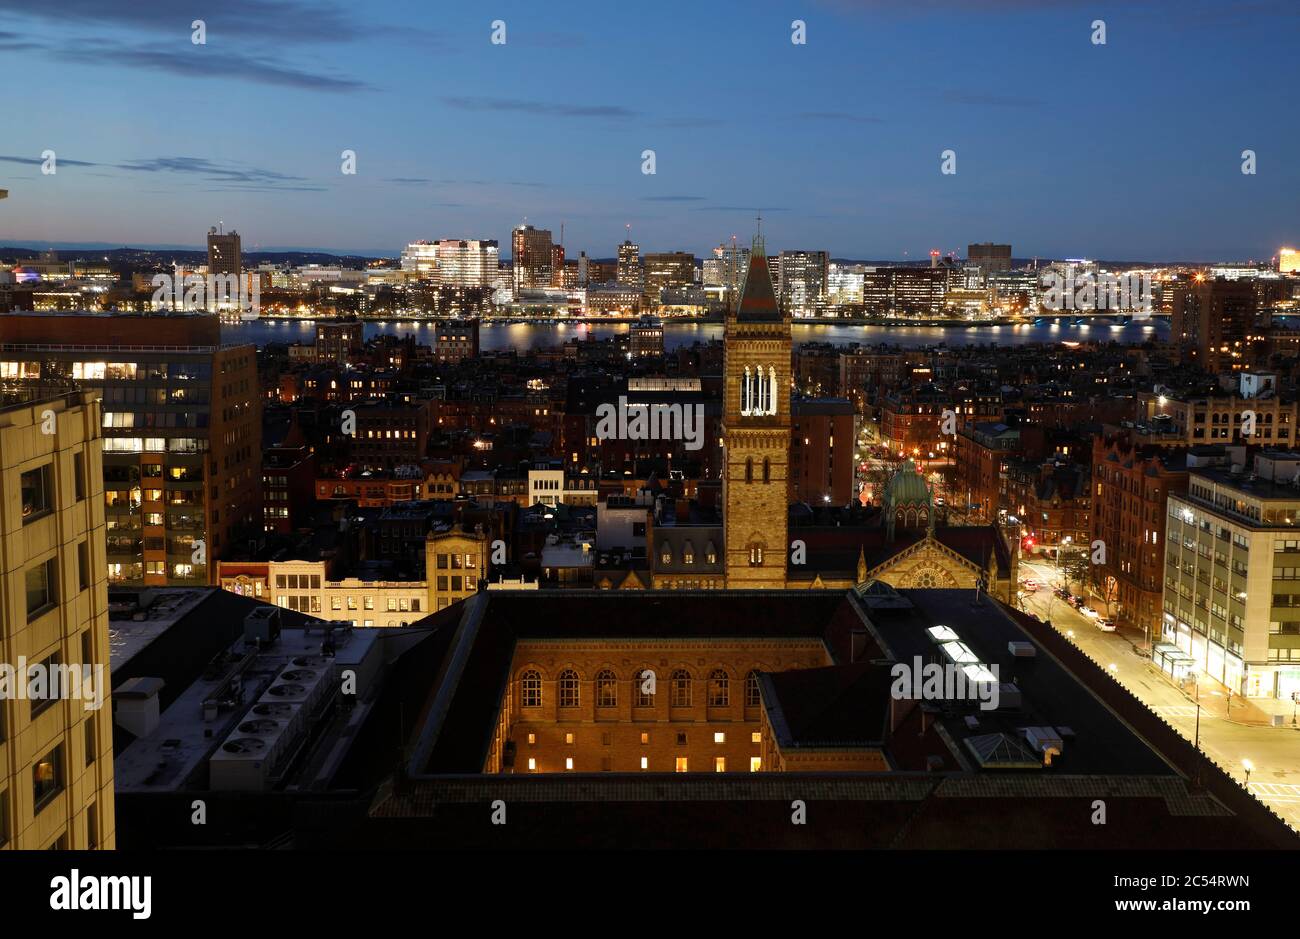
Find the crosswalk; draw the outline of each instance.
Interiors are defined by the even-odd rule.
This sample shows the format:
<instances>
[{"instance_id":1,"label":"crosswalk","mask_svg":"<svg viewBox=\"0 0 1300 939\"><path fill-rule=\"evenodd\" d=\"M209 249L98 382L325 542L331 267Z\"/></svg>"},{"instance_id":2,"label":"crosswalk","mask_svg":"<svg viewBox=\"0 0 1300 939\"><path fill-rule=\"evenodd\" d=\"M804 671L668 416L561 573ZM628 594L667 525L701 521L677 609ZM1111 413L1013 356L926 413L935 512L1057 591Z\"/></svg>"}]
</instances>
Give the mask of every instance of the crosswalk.
<instances>
[{"instance_id":1,"label":"crosswalk","mask_svg":"<svg viewBox=\"0 0 1300 939\"><path fill-rule=\"evenodd\" d=\"M1263 800L1272 803L1293 803L1300 804L1300 785L1260 782L1251 782L1248 787L1250 791L1258 796Z\"/></svg>"},{"instance_id":2,"label":"crosswalk","mask_svg":"<svg viewBox=\"0 0 1300 939\"><path fill-rule=\"evenodd\" d=\"M1163 716L1170 718L1190 718L1196 715L1197 708L1193 705L1152 705L1151 710Z\"/></svg>"}]
</instances>

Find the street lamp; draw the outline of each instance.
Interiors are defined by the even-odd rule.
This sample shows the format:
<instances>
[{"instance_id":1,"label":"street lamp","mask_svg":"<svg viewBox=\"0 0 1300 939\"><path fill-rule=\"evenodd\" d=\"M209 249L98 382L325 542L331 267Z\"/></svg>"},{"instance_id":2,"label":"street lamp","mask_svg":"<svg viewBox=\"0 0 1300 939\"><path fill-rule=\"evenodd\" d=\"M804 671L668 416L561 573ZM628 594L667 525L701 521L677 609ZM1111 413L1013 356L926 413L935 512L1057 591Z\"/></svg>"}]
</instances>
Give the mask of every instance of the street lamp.
<instances>
[{"instance_id":1,"label":"street lamp","mask_svg":"<svg viewBox=\"0 0 1300 939\"><path fill-rule=\"evenodd\" d=\"M1249 784L1250 774L1254 767L1250 759L1243 759L1242 764L1245 771L1245 782L1248 787Z\"/></svg>"}]
</instances>

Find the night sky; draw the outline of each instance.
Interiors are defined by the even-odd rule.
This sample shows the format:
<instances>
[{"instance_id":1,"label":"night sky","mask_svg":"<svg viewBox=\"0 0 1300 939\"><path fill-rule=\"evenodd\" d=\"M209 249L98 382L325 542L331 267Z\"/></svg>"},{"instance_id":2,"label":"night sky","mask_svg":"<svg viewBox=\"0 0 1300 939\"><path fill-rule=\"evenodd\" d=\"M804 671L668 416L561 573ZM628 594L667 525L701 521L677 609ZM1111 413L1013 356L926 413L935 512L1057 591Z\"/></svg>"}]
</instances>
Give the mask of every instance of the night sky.
<instances>
[{"instance_id":1,"label":"night sky","mask_svg":"<svg viewBox=\"0 0 1300 939\"><path fill-rule=\"evenodd\" d=\"M378 2L333 5L279 0L72 0L65 2L0 1L0 51L5 61L7 117L0 141L0 244L202 245L204 231L220 220L241 232L245 251L291 247L394 255L410 239L452 237L497 238L508 256L510 228L522 220L565 233L567 252L611 256L628 223L644 250L706 251L734 233L747 240L761 210L769 249L822 249L844 258L918 260L934 248L964 256L968 241L1010 241L1017 256L1206 261L1268 257L1300 237L1300 127L1295 119L1300 2L1055 2L951 0L779 2ZM339 172L343 149L357 151L357 175ZM207 45L191 43L191 20L206 20ZM957 153L957 174L939 173L944 149ZM1257 152L1257 175L1240 172L1245 148ZM57 152L57 174L41 174L41 153ZM790 42L795 19L806 21L807 45ZM1106 20L1106 45L1091 43L1094 19ZM494 19L506 22L506 44L490 43ZM641 173L644 149L655 150L656 174Z\"/></svg>"}]
</instances>

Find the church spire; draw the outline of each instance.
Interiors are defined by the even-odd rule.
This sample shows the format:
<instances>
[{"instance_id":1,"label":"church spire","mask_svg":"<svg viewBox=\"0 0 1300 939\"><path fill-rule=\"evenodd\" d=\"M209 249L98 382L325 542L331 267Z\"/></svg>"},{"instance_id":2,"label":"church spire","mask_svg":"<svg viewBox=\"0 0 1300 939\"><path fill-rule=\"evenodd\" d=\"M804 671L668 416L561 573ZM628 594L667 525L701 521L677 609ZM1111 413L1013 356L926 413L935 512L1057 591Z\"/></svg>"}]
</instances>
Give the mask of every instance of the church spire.
<instances>
[{"instance_id":1,"label":"church spire","mask_svg":"<svg viewBox=\"0 0 1300 939\"><path fill-rule=\"evenodd\" d=\"M777 302L769 270L761 228L761 215L757 219L758 229L751 243L751 255L737 307L736 320L743 322L779 322L782 318Z\"/></svg>"}]
</instances>

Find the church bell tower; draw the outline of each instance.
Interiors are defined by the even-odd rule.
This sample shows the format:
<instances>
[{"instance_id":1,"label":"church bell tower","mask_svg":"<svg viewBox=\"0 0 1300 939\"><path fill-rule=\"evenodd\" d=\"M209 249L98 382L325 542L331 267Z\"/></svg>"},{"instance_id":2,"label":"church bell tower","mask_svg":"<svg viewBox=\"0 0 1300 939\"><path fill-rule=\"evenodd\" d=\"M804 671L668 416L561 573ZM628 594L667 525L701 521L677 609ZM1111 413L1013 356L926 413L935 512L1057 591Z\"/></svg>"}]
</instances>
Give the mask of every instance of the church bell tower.
<instances>
[{"instance_id":1,"label":"church bell tower","mask_svg":"<svg viewBox=\"0 0 1300 939\"><path fill-rule=\"evenodd\" d=\"M788 539L791 357L791 322L778 307L761 233L753 239L749 265L735 310L727 314L724 333L725 390L722 429L724 452L723 492L726 570L726 586L730 589L785 589L790 548Z\"/></svg>"}]
</instances>

